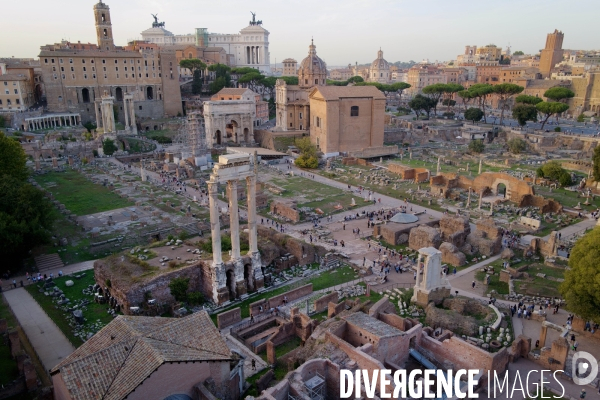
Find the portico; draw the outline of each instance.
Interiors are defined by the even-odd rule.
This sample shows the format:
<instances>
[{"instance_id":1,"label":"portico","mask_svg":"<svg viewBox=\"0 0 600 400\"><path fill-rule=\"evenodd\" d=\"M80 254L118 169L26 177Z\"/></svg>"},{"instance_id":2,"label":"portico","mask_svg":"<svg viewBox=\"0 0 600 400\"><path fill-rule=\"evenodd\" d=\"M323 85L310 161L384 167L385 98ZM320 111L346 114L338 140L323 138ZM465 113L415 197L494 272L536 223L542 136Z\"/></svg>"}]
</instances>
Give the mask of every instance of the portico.
<instances>
[{"instance_id":1,"label":"portico","mask_svg":"<svg viewBox=\"0 0 600 400\"><path fill-rule=\"evenodd\" d=\"M77 126L81 125L81 118L80 114L55 114L38 117L30 118L25 118L25 131L32 131L55 128L62 127L73 126Z\"/></svg>"}]
</instances>

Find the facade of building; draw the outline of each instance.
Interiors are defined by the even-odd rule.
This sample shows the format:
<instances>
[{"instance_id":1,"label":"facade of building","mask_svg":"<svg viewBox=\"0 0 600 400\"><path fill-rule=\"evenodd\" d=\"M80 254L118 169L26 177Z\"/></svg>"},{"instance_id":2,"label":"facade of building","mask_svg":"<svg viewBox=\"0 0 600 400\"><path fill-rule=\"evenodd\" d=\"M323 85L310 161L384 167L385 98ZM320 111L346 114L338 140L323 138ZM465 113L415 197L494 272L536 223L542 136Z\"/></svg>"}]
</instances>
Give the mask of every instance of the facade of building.
<instances>
[{"instance_id":1,"label":"facade of building","mask_svg":"<svg viewBox=\"0 0 600 400\"><path fill-rule=\"evenodd\" d=\"M164 22L159 23L156 18L153 27L141 32L142 39L150 43L155 43L162 47L167 47L175 45L191 45L199 47L216 47L223 48L230 57L227 64L232 66L256 68L265 74L271 74L269 47L269 31L262 27L262 21L257 21L254 14L252 20L246 28L235 34L208 33L207 28L197 28L194 34L175 35L164 28Z\"/></svg>"},{"instance_id":2,"label":"facade of building","mask_svg":"<svg viewBox=\"0 0 600 400\"><path fill-rule=\"evenodd\" d=\"M530 80L535 79L541 79L541 75L538 68L528 67L506 67L501 69L499 79L500 83L516 83L517 80L526 79Z\"/></svg>"},{"instance_id":3,"label":"facade of building","mask_svg":"<svg viewBox=\"0 0 600 400\"><path fill-rule=\"evenodd\" d=\"M302 89L306 89L315 86L322 86L326 85L327 73L327 67L325 62L317 56L316 47L312 39L309 48L309 53L307 57L302 60L298 72L299 87Z\"/></svg>"},{"instance_id":4,"label":"facade of building","mask_svg":"<svg viewBox=\"0 0 600 400\"><path fill-rule=\"evenodd\" d=\"M407 82L412 86L405 91L408 95L413 96L422 92L423 87L439 83L447 83L447 75L440 69L434 66L426 64L417 64L408 70L407 77Z\"/></svg>"},{"instance_id":5,"label":"facade of building","mask_svg":"<svg viewBox=\"0 0 600 400\"><path fill-rule=\"evenodd\" d=\"M335 69L331 70L329 76L331 80L345 81L354 76L350 65L349 64L348 68L343 68Z\"/></svg>"},{"instance_id":6,"label":"facade of building","mask_svg":"<svg viewBox=\"0 0 600 400\"><path fill-rule=\"evenodd\" d=\"M391 80L390 64L383 58L383 51L380 49L377 54L377 58L372 62L370 67L367 82L376 82L384 84L389 83Z\"/></svg>"},{"instance_id":7,"label":"facade of building","mask_svg":"<svg viewBox=\"0 0 600 400\"><path fill-rule=\"evenodd\" d=\"M310 125L310 111L308 97L310 88L304 89L297 85L289 85L281 78L276 81L275 93L276 109L276 128L283 131L294 130L308 130Z\"/></svg>"},{"instance_id":8,"label":"facade of building","mask_svg":"<svg viewBox=\"0 0 600 400\"><path fill-rule=\"evenodd\" d=\"M181 319L120 315L112 321L50 371L54 389L54 398L58 400L93 399L188 399L197 398L197 392L203 393L208 398L216 397L227 400L238 399L243 381L243 359L233 354L206 312L202 311Z\"/></svg>"},{"instance_id":9,"label":"facade of building","mask_svg":"<svg viewBox=\"0 0 600 400\"><path fill-rule=\"evenodd\" d=\"M309 96L310 112L310 139L326 156L333 156L343 152L359 151L368 148L383 146L385 103L386 99L382 92L373 86L320 86L313 88Z\"/></svg>"},{"instance_id":10,"label":"facade of building","mask_svg":"<svg viewBox=\"0 0 600 400\"><path fill-rule=\"evenodd\" d=\"M288 58L283 60L282 64L283 64L282 76L297 76L298 66L297 67L298 64L296 60L291 58Z\"/></svg>"},{"instance_id":11,"label":"facade of building","mask_svg":"<svg viewBox=\"0 0 600 400\"><path fill-rule=\"evenodd\" d=\"M225 145L229 142L237 144L245 144L249 145L254 143L254 122L256 118L256 105L254 100L220 100L218 101L205 101L203 109L204 113L206 137L206 143L209 148Z\"/></svg>"},{"instance_id":12,"label":"facade of building","mask_svg":"<svg viewBox=\"0 0 600 400\"><path fill-rule=\"evenodd\" d=\"M540 71L542 78L546 78L550 77L552 69L559 63L562 61L563 55L562 45L564 37L563 32L556 30L552 33L548 34L545 47L541 52L540 59Z\"/></svg>"},{"instance_id":13,"label":"facade of building","mask_svg":"<svg viewBox=\"0 0 600 400\"><path fill-rule=\"evenodd\" d=\"M256 117L254 123L254 127L259 126L269 120L269 113L268 102L262 100L260 95L247 88L224 88L211 97L211 101L237 100L254 101L256 105Z\"/></svg>"},{"instance_id":14,"label":"facade of building","mask_svg":"<svg viewBox=\"0 0 600 400\"><path fill-rule=\"evenodd\" d=\"M6 112L25 111L35 103L33 78L24 74L11 73L0 75L0 113Z\"/></svg>"}]
</instances>

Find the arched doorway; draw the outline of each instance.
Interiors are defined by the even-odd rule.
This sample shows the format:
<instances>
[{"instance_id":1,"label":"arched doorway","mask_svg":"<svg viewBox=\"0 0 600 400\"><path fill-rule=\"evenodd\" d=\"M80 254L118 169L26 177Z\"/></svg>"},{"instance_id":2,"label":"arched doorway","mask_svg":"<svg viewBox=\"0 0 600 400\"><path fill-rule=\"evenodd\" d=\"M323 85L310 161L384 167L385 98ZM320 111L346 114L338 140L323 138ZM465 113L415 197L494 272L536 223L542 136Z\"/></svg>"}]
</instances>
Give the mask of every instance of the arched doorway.
<instances>
[{"instance_id":1,"label":"arched doorway","mask_svg":"<svg viewBox=\"0 0 600 400\"><path fill-rule=\"evenodd\" d=\"M233 301L236 297L236 289L235 274L233 270L228 270L226 273L226 284L229 294L229 300Z\"/></svg>"},{"instance_id":2,"label":"arched doorway","mask_svg":"<svg viewBox=\"0 0 600 400\"><path fill-rule=\"evenodd\" d=\"M38 102L40 101L42 97L42 93L43 93L41 84L37 84L35 87L34 98L35 96L35 101Z\"/></svg>"},{"instance_id":3,"label":"arched doorway","mask_svg":"<svg viewBox=\"0 0 600 400\"><path fill-rule=\"evenodd\" d=\"M231 122L227 124L226 125L226 135L227 139L233 139L234 142L238 143L238 129L239 125L238 124L235 120L231 120Z\"/></svg>"},{"instance_id":4,"label":"arched doorway","mask_svg":"<svg viewBox=\"0 0 600 400\"><path fill-rule=\"evenodd\" d=\"M252 265L250 264L245 264L244 267L244 277L246 284L248 293L249 292L254 291L254 281L252 271Z\"/></svg>"},{"instance_id":5,"label":"arched doorway","mask_svg":"<svg viewBox=\"0 0 600 400\"><path fill-rule=\"evenodd\" d=\"M506 197L506 193L507 189L505 184L503 183L499 183L496 189L496 194L499 196Z\"/></svg>"},{"instance_id":6,"label":"arched doorway","mask_svg":"<svg viewBox=\"0 0 600 400\"><path fill-rule=\"evenodd\" d=\"M82 90L82 102L85 103L89 103L90 101L89 89L85 88L83 89Z\"/></svg>"},{"instance_id":7,"label":"arched doorway","mask_svg":"<svg viewBox=\"0 0 600 400\"><path fill-rule=\"evenodd\" d=\"M215 133L215 137L217 145L221 145L222 143L221 131L219 130L218 129Z\"/></svg>"},{"instance_id":8,"label":"arched doorway","mask_svg":"<svg viewBox=\"0 0 600 400\"><path fill-rule=\"evenodd\" d=\"M122 101L123 99L123 93L122 88L118 87L116 89L116 101Z\"/></svg>"},{"instance_id":9,"label":"arched doorway","mask_svg":"<svg viewBox=\"0 0 600 400\"><path fill-rule=\"evenodd\" d=\"M147 97L147 100L152 100L153 98L153 88L151 87L147 87L146 93Z\"/></svg>"},{"instance_id":10,"label":"arched doorway","mask_svg":"<svg viewBox=\"0 0 600 400\"><path fill-rule=\"evenodd\" d=\"M248 128L244 128L244 141L245 143L249 143L250 141L249 134L249 130Z\"/></svg>"}]
</instances>

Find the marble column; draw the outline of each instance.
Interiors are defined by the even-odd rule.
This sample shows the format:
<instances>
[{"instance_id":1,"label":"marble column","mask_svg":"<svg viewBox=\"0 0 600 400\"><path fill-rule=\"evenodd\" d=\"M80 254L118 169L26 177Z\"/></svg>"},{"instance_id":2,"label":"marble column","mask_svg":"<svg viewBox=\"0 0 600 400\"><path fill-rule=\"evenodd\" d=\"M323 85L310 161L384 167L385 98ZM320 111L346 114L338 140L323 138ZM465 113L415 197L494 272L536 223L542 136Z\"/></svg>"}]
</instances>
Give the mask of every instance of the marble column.
<instances>
[{"instance_id":1,"label":"marble column","mask_svg":"<svg viewBox=\"0 0 600 400\"><path fill-rule=\"evenodd\" d=\"M220 266L223 264L221 250L221 242L219 213L218 200L218 193L217 182L208 182L210 219L212 243L213 261L213 267Z\"/></svg>"},{"instance_id":2,"label":"marble column","mask_svg":"<svg viewBox=\"0 0 600 400\"><path fill-rule=\"evenodd\" d=\"M229 193L229 199L230 221L230 228L232 248L231 260L237 262L241 257L240 251L239 232L239 219L238 196L238 180L231 180L227 182Z\"/></svg>"},{"instance_id":3,"label":"marble column","mask_svg":"<svg viewBox=\"0 0 600 400\"><path fill-rule=\"evenodd\" d=\"M441 158L442 157L438 157L437 166L437 170L436 175L439 175L441 170L441 164L440 166Z\"/></svg>"},{"instance_id":4,"label":"marble column","mask_svg":"<svg viewBox=\"0 0 600 400\"><path fill-rule=\"evenodd\" d=\"M483 195L483 191L484 190L480 191L479 203L478 204L478 209L481 209Z\"/></svg>"},{"instance_id":5,"label":"marble column","mask_svg":"<svg viewBox=\"0 0 600 400\"><path fill-rule=\"evenodd\" d=\"M247 184L248 223L249 235L249 251L251 255L258 254L257 237L256 214L256 176L251 176L246 178Z\"/></svg>"},{"instance_id":6,"label":"marble column","mask_svg":"<svg viewBox=\"0 0 600 400\"><path fill-rule=\"evenodd\" d=\"M470 205L471 201L471 187L469 187L468 197L466 205L467 209Z\"/></svg>"},{"instance_id":7,"label":"marble column","mask_svg":"<svg viewBox=\"0 0 600 400\"><path fill-rule=\"evenodd\" d=\"M482 159L480 159L478 174L481 174L482 172Z\"/></svg>"}]
</instances>

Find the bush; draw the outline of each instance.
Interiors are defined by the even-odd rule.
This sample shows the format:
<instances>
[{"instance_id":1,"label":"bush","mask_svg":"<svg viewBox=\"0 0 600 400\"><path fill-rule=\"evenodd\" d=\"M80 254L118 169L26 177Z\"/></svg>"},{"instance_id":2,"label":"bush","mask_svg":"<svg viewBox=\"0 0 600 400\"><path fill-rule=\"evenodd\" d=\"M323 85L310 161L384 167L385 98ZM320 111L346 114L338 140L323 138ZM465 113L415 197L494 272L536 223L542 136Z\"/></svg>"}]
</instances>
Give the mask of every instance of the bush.
<instances>
[{"instance_id":1,"label":"bush","mask_svg":"<svg viewBox=\"0 0 600 400\"><path fill-rule=\"evenodd\" d=\"M573 182L572 183L571 175L565 170L563 170L560 175L558 179L560 185L564 187L571 186Z\"/></svg>"},{"instance_id":2,"label":"bush","mask_svg":"<svg viewBox=\"0 0 600 400\"><path fill-rule=\"evenodd\" d=\"M519 154L527 149L527 144L523 139L519 138L512 138L514 139L510 139L507 143L509 150L514 154Z\"/></svg>"},{"instance_id":3,"label":"bush","mask_svg":"<svg viewBox=\"0 0 600 400\"><path fill-rule=\"evenodd\" d=\"M318 168L318 160L315 156L311 156L301 155L295 161L295 165L296 165L301 168L314 169Z\"/></svg>"},{"instance_id":4,"label":"bush","mask_svg":"<svg viewBox=\"0 0 600 400\"><path fill-rule=\"evenodd\" d=\"M204 301L204 295L200 292L192 292L187 294L187 302L191 305L200 305L205 302Z\"/></svg>"},{"instance_id":5,"label":"bush","mask_svg":"<svg viewBox=\"0 0 600 400\"><path fill-rule=\"evenodd\" d=\"M173 278L169 284L170 293L177 300L175 301L183 302L187 300L187 294L190 278Z\"/></svg>"},{"instance_id":6,"label":"bush","mask_svg":"<svg viewBox=\"0 0 600 400\"><path fill-rule=\"evenodd\" d=\"M561 132L561 128L558 126L554 128L554 131L557 132Z\"/></svg>"},{"instance_id":7,"label":"bush","mask_svg":"<svg viewBox=\"0 0 600 400\"><path fill-rule=\"evenodd\" d=\"M175 260L171 260L170 262L169 260L168 267L171 268L176 268L178 265L176 261Z\"/></svg>"},{"instance_id":8,"label":"bush","mask_svg":"<svg viewBox=\"0 0 600 400\"><path fill-rule=\"evenodd\" d=\"M449 118L453 118L455 115L455 113L453 112L444 112L442 115L445 117Z\"/></svg>"},{"instance_id":9,"label":"bush","mask_svg":"<svg viewBox=\"0 0 600 400\"><path fill-rule=\"evenodd\" d=\"M483 140L473 140L469 143L468 147L469 151L473 153L483 153L485 149L485 144L484 146Z\"/></svg>"},{"instance_id":10,"label":"bush","mask_svg":"<svg viewBox=\"0 0 600 400\"><path fill-rule=\"evenodd\" d=\"M474 107L467 109L464 114L465 121L466 120L476 122L480 121L483 118L484 114L482 110L478 108L472 108Z\"/></svg>"},{"instance_id":11,"label":"bush","mask_svg":"<svg viewBox=\"0 0 600 400\"><path fill-rule=\"evenodd\" d=\"M585 120L585 116L582 114L580 114L577 119L577 122L584 122Z\"/></svg>"},{"instance_id":12,"label":"bush","mask_svg":"<svg viewBox=\"0 0 600 400\"><path fill-rule=\"evenodd\" d=\"M231 238L230 236L221 236L221 247L222 251L228 251L232 249ZM212 253L212 238L210 238L210 239L202 243L200 247L202 250L208 253ZM241 249L242 245L240 245Z\"/></svg>"}]
</instances>

